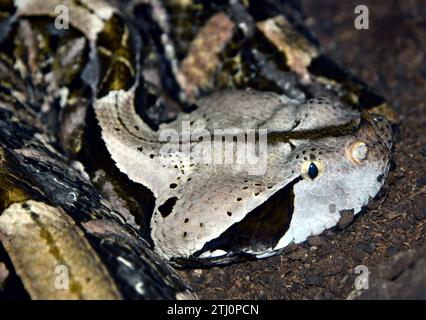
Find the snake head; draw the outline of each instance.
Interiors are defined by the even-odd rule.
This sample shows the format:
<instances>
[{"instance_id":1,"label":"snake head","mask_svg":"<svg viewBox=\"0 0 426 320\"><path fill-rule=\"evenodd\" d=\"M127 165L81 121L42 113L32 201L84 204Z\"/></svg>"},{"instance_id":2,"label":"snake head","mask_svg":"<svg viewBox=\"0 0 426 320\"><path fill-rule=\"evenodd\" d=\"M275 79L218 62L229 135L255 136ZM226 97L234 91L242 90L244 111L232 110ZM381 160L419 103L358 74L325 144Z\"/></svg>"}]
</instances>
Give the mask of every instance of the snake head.
<instances>
[{"instance_id":1,"label":"snake head","mask_svg":"<svg viewBox=\"0 0 426 320\"><path fill-rule=\"evenodd\" d=\"M172 192L159 192L151 226L151 235L158 252L176 264L205 265L227 263L243 258L262 258L278 254L290 243L299 243L339 223L342 211L350 211L357 215L369 201L377 195L383 185L389 169L392 132L387 120L327 99L316 99L299 104L273 94L232 92L225 97L214 96L203 101L203 107L188 117L194 117L193 122L203 117L203 129L219 128L221 121L232 125L239 122L243 128L248 123L256 128L270 128L267 142L266 171L255 176L243 166L227 165L210 165L181 161L175 162L185 174L178 177ZM233 110L235 106L238 113L228 112L225 117L221 109Z\"/></svg>"}]
</instances>

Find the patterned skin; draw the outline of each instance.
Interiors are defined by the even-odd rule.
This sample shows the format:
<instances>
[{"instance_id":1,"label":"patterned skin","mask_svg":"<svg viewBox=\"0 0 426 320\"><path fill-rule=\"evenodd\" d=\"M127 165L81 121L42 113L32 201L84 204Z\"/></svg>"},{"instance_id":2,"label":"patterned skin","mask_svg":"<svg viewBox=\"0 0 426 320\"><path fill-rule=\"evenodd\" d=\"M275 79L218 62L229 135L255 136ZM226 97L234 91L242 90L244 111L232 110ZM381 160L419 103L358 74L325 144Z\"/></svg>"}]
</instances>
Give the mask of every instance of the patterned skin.
<instances>
[{"instance_id":1,"label":"patterned skin","mask_svg":"<svg viewBox=\"0 0 426 320\"><path fill-rule=\"evenodd\" d=\"M227 263L246 256L261 258L280 253L287 244L302 242L309 236L336 225L342 210L352 210L355 215L378 193L385 181L389 168L392 137L390 126L384 116L374 114L374 108L386 109L386 104L358 80L337 69L322 56L320 48L307 36L302 36L283 14L276 18L277 9L255 16L254 1L232 1L230 5L219 2L165 1L135 2L119 9L106 2L96 1L65 1L69 11L74 43L68 59L79 62L78 74L85 85L91 89L91 95L83 92L92 103L105 145L117 168L131 180L150 189L157 199L149 228L154 247L161 256L178 264L190 261L199 264ZM233 135L245 135L248 129L266 133L265 164L259 174L252 163L207 164L199 154L192 158L176 149L192 150L201 147L200 134L212 135L216 129L233 129L228 146L235 146ZM14 18L37 16L55 17L55 7L64 1L49 0L38 2L16 0ZM83 96L73 81L65 82L58 67L50 84L51 92L66 91L62 100L64 109ZM158 119L169 120L153 127L147 111L151 107L160 109ZM163 132L178 132L175 146L161 139ZM196 110L176 114L171 120L164 114L176 112L176 106ZM245 145L256 146L263 139L259 136ZM188 136L187 122L198 137ZM188 24L188 16L198 18L191 28ZM130 22L124 11L136 19ZM165 146L175 151L163 152ZM225 148L216 152L223 156ZM146 109L142 117L139 109ZM67 61L61 55L58 61Z\"/></svg>"}]
</instances>

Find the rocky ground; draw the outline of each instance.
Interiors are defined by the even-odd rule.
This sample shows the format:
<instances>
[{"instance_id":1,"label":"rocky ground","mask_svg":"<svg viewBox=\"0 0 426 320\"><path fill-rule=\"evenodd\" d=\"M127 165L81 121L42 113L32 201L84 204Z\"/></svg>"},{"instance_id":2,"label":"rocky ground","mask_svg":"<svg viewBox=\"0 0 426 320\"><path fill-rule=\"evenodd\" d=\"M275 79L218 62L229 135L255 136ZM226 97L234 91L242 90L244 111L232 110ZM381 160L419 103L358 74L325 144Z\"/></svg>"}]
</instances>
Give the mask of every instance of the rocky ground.
<instances>
[{"instance_id":1,"label":"rocky ground","mask_svg":"<svg viewBox=\"0 0 426 320\"><path fill-rule=\"evenodd\" d=\"M372 204L368 209L345 228L337 228L310 239L306 243L292 247L281 256L218 268L199 270L185 270L180 273L192 283L200 298L249 299L311 299L382 298L426 298L426 245L425 241L426 227L426 211L424 205L426 201L426 113L426 6L423 0L401 1L377 0L362 1L369 9L369 30L356 30L354 26L354 8L360 4L358 0L344 1L327 0L319 1L304 0L304 5L311 27L317 34L327 54L347 69L359 76L386 98L401 116L401 124L398 130L394 155L395 167L390 175L387 186L380 199ZM369 272L369 290L355 291L355 280L360 274L355 273L355 268L360 265L367 267Z\"/></svg>"}]
</instances>

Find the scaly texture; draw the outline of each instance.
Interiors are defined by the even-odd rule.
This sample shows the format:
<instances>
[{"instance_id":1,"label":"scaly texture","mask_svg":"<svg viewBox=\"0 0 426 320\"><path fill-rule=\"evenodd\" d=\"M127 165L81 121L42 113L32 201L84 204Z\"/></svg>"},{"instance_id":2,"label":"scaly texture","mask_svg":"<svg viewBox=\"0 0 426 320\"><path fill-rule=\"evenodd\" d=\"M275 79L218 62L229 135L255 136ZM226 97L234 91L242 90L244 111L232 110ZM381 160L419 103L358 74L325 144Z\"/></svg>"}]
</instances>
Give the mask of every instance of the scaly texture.
<instances>
[{"instance_id":1,"label":"scaly texture","mask_svg":"<svg viewBox=\"0 0 426 320\"><path fill-rule=\"evenodd\" d=\"M200 264L225 263L246 256L261 258L280 253L290 242L298 243L335 225L343 210L357 214L379 191L388 173L392 135L387 117L390 109L383 100L357 79L339 68L321 53L321 49L304 26L300 14L281 4L260 6L256 1L199 1L132 1L126 4L98 1L66 1L72 29L63 34L54 32L47 22L60 2L50 0L42 2L15 1L16 11L3 24L14 29L27 43L16 52L30 62L28 70L25 64L22 69L41 79L36 89L42 91L44 84L50 86L49 100L42 99L47 109L57 99L63 110L72 109L83 96L83 105L92 104L105 146L118 169L132 181L149 188L156 198L154 211L148 227L155 250L163 257L177 264L196 262ZM36 35L74 40L75 47L66 57L54 55L53 61L75 61L78 71L62 82L60 66L47 73L37 66L37 54L44 49ZM259 157L253 155L238 163L205 162L208 151L220 159L229 153L233 161L239 157L238 138L244 139L245 148L259 149ZM230 130L218 136L225 141L223 150L217 143L204 154L208 141L218 130ZM192 16L199 18L192 26L185 19ZM66 130L68 134L80 126L77 122ZM53 45L47 45L47 54L54 52ZM155 109L157 117L150 117L149 109ZM34 16L45 16L41 25ZM6 41L15 42L10 32ZM163 138L175 134L169 142ZM255 132L253 139L249 140L250 133ZM184 113L176 112L183 107Z\"/></svg>"}]
</instances>

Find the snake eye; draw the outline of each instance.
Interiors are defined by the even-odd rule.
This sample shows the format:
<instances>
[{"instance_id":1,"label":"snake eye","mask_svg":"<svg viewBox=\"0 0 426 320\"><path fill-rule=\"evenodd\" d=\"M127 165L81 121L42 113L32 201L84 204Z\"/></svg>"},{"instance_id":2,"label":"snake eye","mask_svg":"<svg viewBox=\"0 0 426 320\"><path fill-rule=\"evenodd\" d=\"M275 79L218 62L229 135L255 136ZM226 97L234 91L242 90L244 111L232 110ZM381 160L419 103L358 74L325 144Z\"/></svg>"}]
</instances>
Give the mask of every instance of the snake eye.
<instances>
[{"instance_id":1,"label":"snake eye","mask_svg":"<svg viewBox=\"0 0 426 320\"><path fill-rule=\"evenodd\" d=\"M318 169L316 165L312 162L309 166L308 170L308 174L311 179L315 179L318 175Z\"/></svg>"},{"instance_id":2,"label":"snake eye","mask_svg":"<svg viewBox=\"0 0 426 320\"><path fill-rule=\"evenodd\" d=\"M324 170L324 166L323 166L322 162L316 161L307 161L302 164L301 169L301 173L302 177L308 180L314 180L319 178L322 174Z\"/></svg>"}]
</instances>

